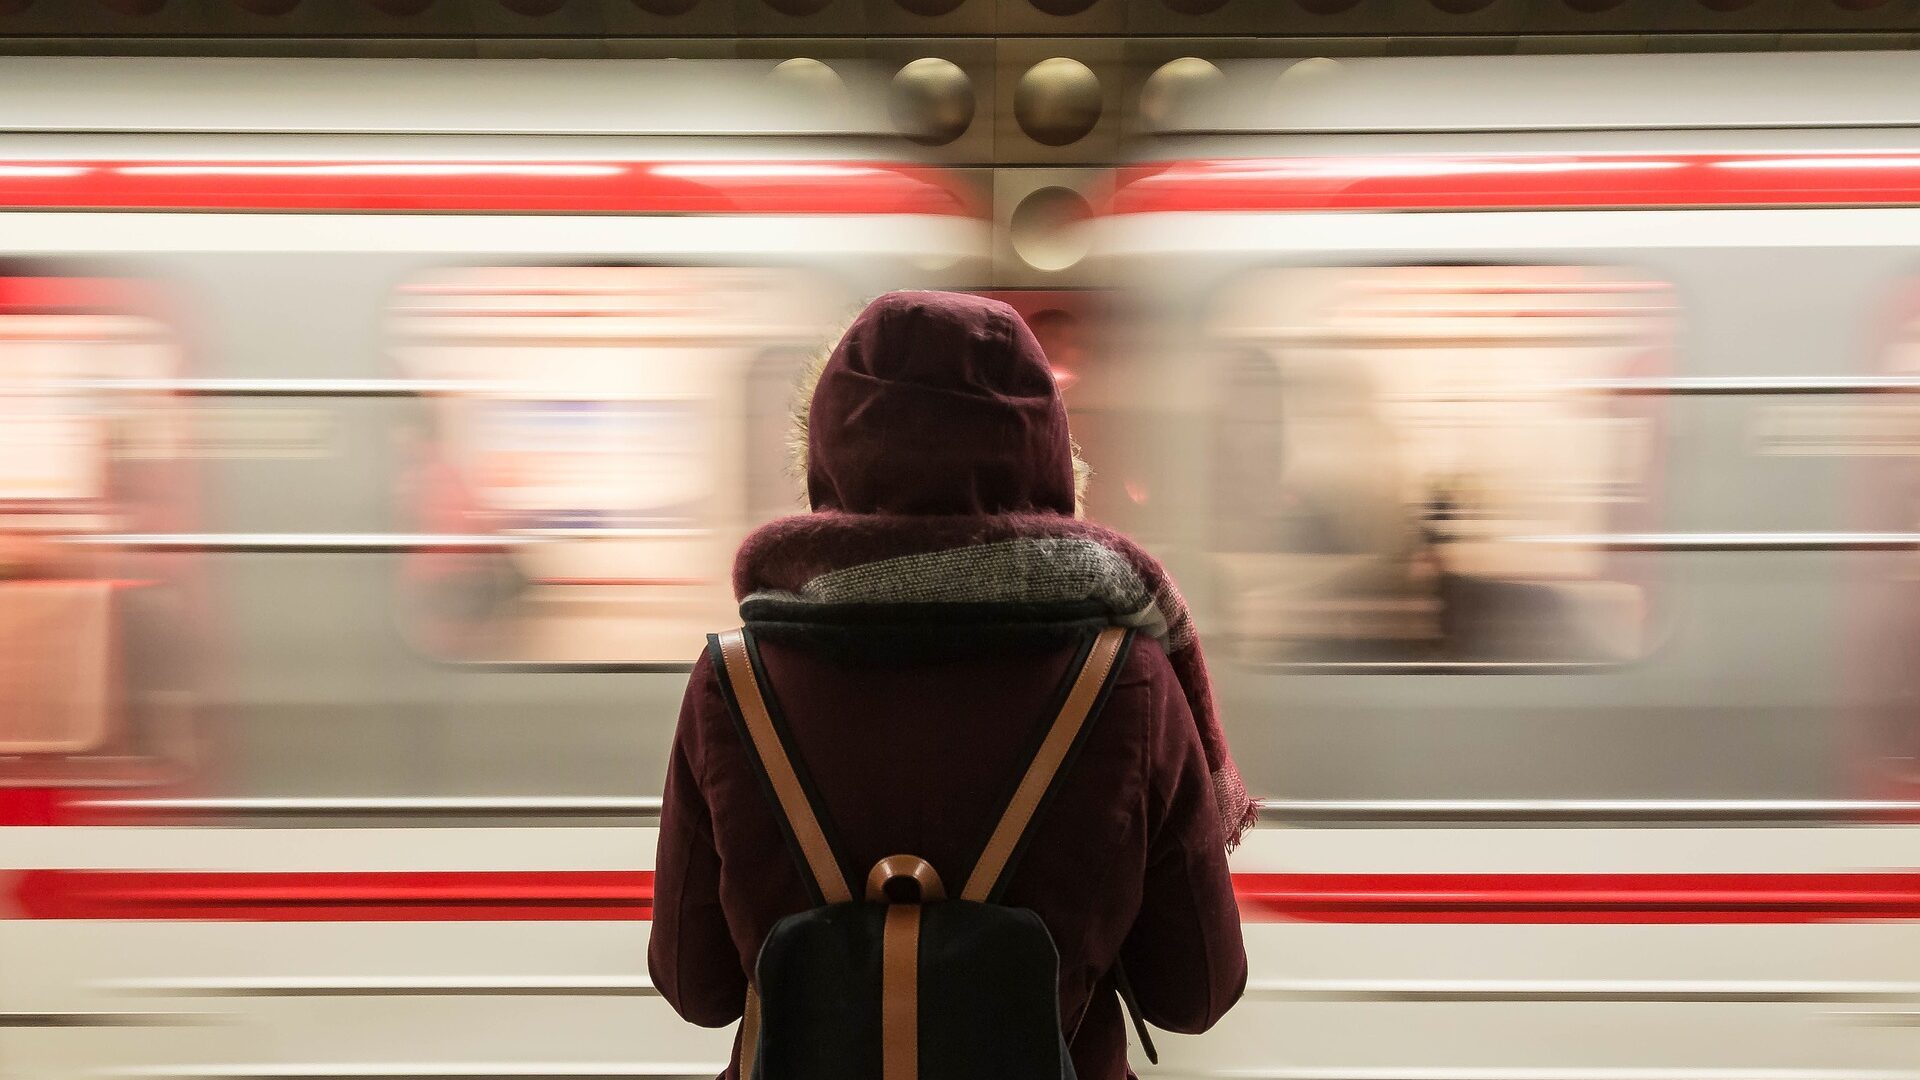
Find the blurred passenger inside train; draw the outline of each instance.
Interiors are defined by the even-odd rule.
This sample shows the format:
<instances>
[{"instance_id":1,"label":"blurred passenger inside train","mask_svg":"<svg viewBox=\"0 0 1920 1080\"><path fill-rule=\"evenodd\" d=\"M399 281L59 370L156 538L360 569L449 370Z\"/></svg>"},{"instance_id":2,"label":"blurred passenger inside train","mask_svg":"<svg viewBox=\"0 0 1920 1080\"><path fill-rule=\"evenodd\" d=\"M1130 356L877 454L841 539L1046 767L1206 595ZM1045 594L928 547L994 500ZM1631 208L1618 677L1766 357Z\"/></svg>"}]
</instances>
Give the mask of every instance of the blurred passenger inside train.
<instances>
[{"instance_id":1,"label":"blurred passenger inside train","mask_svg":"<svg viewBox=\"0 0 1920 1080\"><path fill-rule=\"evenodd\" d=\"M1580 392L1582 381L1622 377L1660 364L1671 333L1668 290L1626 272L1579 268L1460 265L1432 267L1302 268L1254 274L1224 300L1213 332L1225 363L1215 439L1217 493L1209 538L1222 601L1220 625L1239 658L1255 664L1367 663L1620 663L1642 654L1648 643L1648 581L1631 554L1598 550L1571 538L1642 527L1653 510L1649 465L1657 416L1644 403Z\"/></svg>"},{"instance_id":2,"label":"blurred passenger inside train","mask_svg":"<svg viewBox=\"0 0 1920 1080\"><path fill-rule=\"evenodd\" d=\"M507 549L473 550L427 548L404 559L400 587L413 618L402 624L414 641L431 655L480 656L497 649L503 634L501 614L510 610L527 595L531 582ZM423 409L400 433L400 451L409 468L402 494L421 531L429 535L476 534L498 529L498 523L487 519L484 496L440 447L451 440L435 412Z\"/></svg>"},{"instance_id":3,"label":"blurred passenger inside train","mask_svg":"<svg viewBox=\"0 0 1920 1080\"><path fill-rule=\"evenodd\" d=\"M795 446L812 513L773 521L748 538L738 552L733 583L759 662L768 710L785 732L840 871L857 887L877 860L905 852L924 858L953 895L991 850L996 820L1068 693L1070 678L1102 630L1127 628L1107 697L1095 703L1008 870L1000 902L1037 913L1057 944L1059 1018L1080 1080L1128 1077L1127 1023L1118 991L1129 989L1147 1022L1190 1034L1209 1029L1240 998L1248 971L1226 855L1253 820L1253 808L1228 752L1187 608L1161 566L1124 536L1079 519L1086 469L1078 458L1055 377L1035 337L1010 306L978 297L921 292L886 294L867 307L798 394ZM686 1020L721 1027L741 1018L757 956L775 922L814 906L804 861L793 851L722 685L730 661L708 650L691 673L664 790L649 961L655 987Z\"/></svg>"}]
</instances>

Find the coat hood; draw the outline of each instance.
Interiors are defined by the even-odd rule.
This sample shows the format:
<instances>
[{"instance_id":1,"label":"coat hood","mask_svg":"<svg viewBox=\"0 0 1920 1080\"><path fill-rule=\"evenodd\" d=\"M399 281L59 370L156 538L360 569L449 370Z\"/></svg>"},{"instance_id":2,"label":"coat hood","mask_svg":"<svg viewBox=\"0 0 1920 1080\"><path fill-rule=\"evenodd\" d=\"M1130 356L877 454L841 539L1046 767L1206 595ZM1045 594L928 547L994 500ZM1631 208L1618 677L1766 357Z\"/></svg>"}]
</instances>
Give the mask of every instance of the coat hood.
<instances>
[{"instance_id":1,"label":"coat hood","mask_svg":"<svg viewBox=\"0 0 1920 1080\"><path fill-rule=\"evenodd\" d=\"M859 514L992 515L1027 512L1076 513L1076 461L1065 408L1042 348L1013 307L984 297L938 292L894 292L877 298L855 319L820 370L807 407L805 476L812 509Z\"/></svg>"}]
</instances>

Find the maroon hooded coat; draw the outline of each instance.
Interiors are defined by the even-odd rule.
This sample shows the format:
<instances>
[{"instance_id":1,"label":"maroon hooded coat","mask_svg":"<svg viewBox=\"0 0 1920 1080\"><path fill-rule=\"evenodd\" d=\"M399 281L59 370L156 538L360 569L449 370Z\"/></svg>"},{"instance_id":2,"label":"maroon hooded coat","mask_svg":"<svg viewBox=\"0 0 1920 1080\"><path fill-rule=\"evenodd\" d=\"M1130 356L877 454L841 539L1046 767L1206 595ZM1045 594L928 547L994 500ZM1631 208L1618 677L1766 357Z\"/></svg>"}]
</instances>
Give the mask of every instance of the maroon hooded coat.
<instances>
[{"instance_id":1,"label":"maroon hooded coat","mask_svg":"<svg viewBox=\"0 0 1920 1080\"><path fill-rule=\"evenodd\" d=\"M857 605L769 617L767 604L745 608L800 757L822 794L851 881L885 855L923 856L950 884L965 878L1071 660L1073 635L1086 632L1086 613L1025 604ZM1247 966L1209 770L1189 708L1161 646L1139 634L1112 691L1008 882L1004 902L1038 912L1059 948L1061 1013L1080 1080L1127 1077L1126 1028L1110 972L1122 959L1148 1022L1189 1034L1212 1026L1242 994ZM810 409L808 487L815 511L865 515L1073 514L1073 455L1063 406L1040 348L1015 311L1001 303L945 293L897 293L878 299L852 326L824 370ZM689 680L664 793L649 962L654 985L682 1017L705 1027L738 1020L754 959L774 922L809 906L808 895L703 654Z\"/></svg>"}]
</instances>

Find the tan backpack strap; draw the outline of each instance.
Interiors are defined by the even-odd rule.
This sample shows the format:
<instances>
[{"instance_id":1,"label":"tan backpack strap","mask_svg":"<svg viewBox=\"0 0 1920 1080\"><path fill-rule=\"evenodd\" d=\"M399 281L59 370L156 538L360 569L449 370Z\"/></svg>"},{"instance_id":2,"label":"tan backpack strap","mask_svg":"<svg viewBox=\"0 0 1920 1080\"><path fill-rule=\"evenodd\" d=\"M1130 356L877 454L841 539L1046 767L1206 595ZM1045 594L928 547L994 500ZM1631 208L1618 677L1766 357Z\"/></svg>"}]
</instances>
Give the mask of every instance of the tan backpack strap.
<instances>
[{"instance_id":1,"label":"tan backpack strap","mask_svg":"<svg viewBox=\"0 0 1920 1080\"><path fill-rule=\"evenodd\" d=\"M960 894L961 899L979 902L989 901L1039 807L1105 689L1129 632L1124 628L1114 627L1103 630L1093 643L1059 711L974 866Z\"/></svg>"},{"instance_id":2,"label":"tan backpack strap","mask_svg":"<svg viewBox=\"0 0 1920 1080\"><path fill-rule=\"evenodd\" d=\"M777 812L784 818L784 829L797 846L816 889L827 904L847 901L853 897L767 707L757 668L743 630L737 629L714 637L720 656L716 672L747 737L752 754L775 799ZM760 1025L760 998L751 980L747 986L739 1036L736 1076L741 1080L754 1080Z\"/></svg>"},{"instance_id":3,"label":"tan backpack strap","mask_svg":"<svg viewBox=\"0 0 1920 1080\"><path fill-rule=\"evenodd\" d=\"M883 923L882 962L882 1080L919 1080L919 960L922 904L917 903L888 904Z\"/></svg>"},{"instance_id":4,"label":"tan backpack strap","mask_svg":"<svg viewBox=\"0 0 1920 1080\"><path fill-rule=\"evenodd\" d=\"M736 1075L737 1080L752 1080L756 1066L760 1023L760 1005L759 996L754 986L749 982L746 992L744 1008L740 1028Z\"/></svg>"},{"instance_id":5,"label":"tan backpack strap","mask_svg":"<svg viewBox=\"0 0 1920 1080\"><path fill-rule=\"evenodd\" d=\"M825 904L850 902L854 896L769 712L744 630L738 629L716 636L723 660L722 673L754 752L792 836Z\"/></svg>"}]
</instances>

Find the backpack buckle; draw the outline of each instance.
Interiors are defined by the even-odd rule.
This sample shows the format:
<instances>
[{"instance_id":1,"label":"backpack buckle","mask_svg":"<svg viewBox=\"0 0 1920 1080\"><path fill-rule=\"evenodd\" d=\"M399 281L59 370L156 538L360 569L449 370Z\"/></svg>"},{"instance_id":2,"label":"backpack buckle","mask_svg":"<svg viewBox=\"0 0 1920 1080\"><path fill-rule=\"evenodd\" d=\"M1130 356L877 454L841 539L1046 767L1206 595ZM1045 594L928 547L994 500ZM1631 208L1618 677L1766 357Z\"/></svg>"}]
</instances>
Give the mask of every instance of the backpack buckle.
<instances>
[{"instance_id":1,"label":"backpack buckle","mask_svg":"<svg viewBox=\"0 0 1920 1080\"><path fill-rule=\"evenodd\" d=\"M892 855L877 861L868 875L865 891L865 900L877 903L924 903L944 900L946 895L943 883L934 868L922 858L910 855Z\"/></svg>"}]
</instances>

